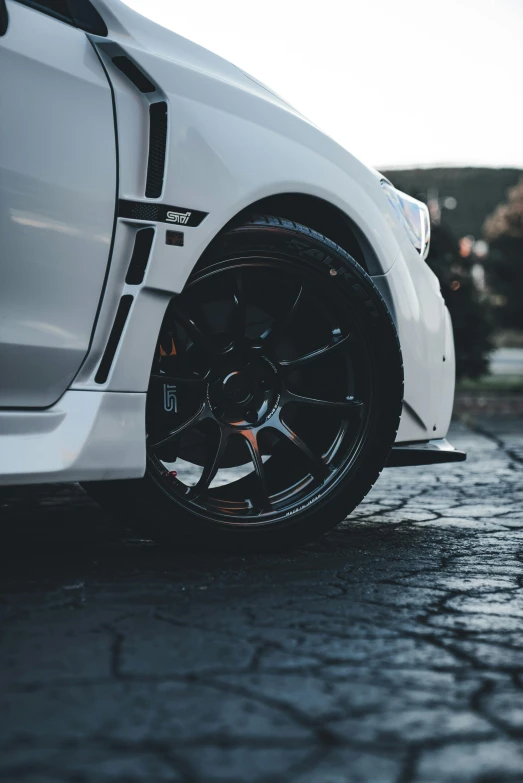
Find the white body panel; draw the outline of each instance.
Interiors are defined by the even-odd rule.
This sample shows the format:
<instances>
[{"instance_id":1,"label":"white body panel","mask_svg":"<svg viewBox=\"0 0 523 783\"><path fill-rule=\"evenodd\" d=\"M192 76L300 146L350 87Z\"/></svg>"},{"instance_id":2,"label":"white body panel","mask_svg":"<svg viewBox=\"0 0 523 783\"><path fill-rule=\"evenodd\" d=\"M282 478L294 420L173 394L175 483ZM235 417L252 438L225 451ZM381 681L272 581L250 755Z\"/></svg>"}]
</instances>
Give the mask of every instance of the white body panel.
<instances>
[{"instance_id":1,"label":"white body panel","mask_svg":"<svg viewBox=\"0 0 523 783\"><path fill-rule=\"evenodd\" d=\"M98 58L84 32L15 2L8 2L9 28L0 41L0 231L2 244L0 266L0 406L42 407L51 405L63 394L78 370L88 348L108 262L113 225L117 171L111 89Z\"/></svg>"},{"instance_id":2,"label":"white body panel","mask_svg":"<svg viewBox=\"0 0 523 783\"><path fill-rule=\"evenodd\" d=\"M9 484L27 483L28 475L41 482L48 482L130 478L142 476L145 459L145 433L143 424L145 413L145 394L116 394L67 391L57 404L50 408L29 414L22 411L0 411L0 446L3 454L9 454L9 459L2 462L2 483Z\"/></svg>"},{"instance_id":3,"label":"white body panel","mask_svg":"<svg viewBox=\"0 0 523 783\"><path fill-rule=\"evenodd\" d=\"M167 223L119 218L116 222L113 251L103 300L89 352L66 396L117 397L145 397L153 353L165 309L172 296L180 292L202 252L230 220L260 199L281 194L302 194L318 198L337 208L359 229L368 245L367 267L389 305L398 328L405 367L405 405L397 441L422 441L447 435L454 390L454 356L450 321L435 277L412 246L380 186L378 176L271 93L230 64L140 16L117 0L94 0L109 29L108 38L90 37L104 64L114 91L120 163L119 197L126 200L155 202L144 197L147 157L149 104L164 99L168 108L168 142L163 192L157 202L209 213L199 226L184 228L184 247L166 245ZM95 378L122 294L132 293L134 300L106 382L99 385ZM80 443L64 478L108 478L116 453L101 436L98 448L98 476ZM153 225L156 233L144 280L139 286L124 284L137 229ZM143 94L113 65L112 56L128 55L157 87L153 94ZM139 457L133 467L125 457L129 477L141 474L145 470L143 405L140 424L129 428L127 437L139 440L128 453ZM57 480L57 474L33 464L25 470L22 459L16 481ZM89 436L90 455L95 448L97 428L93 422ZM0 417L0 474L5 452ZM72 407L67 413L74 427ZM60 410L60 402L48 411Z\"/></svg>"}]
</instances>

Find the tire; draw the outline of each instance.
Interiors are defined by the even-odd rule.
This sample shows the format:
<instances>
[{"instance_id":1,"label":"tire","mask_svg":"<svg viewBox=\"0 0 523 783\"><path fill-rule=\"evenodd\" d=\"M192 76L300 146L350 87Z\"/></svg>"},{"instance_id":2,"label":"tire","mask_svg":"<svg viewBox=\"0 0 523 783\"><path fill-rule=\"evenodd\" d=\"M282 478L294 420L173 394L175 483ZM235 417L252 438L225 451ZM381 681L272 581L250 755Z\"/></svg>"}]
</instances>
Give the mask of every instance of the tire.
<instances>
[{"instance_id":1,"label":"tire","mask_svg":"<svg viewBox=\"0 0 523 783\"><path fill-rule=\"evenodd\" d=\"M348 516L373 486L386 462L397 433L403 398L403 367L396 329L385 303L370 277L342 248L309 228L277 217L256 215L218 235L198 263L181 295L173 299L166 312L153 365L147 403L147 470L143 480L89 483L85 488L100 502L125 520L126 524L157 540L223 549L260 550L301 545L328 532Z\"/></svg>"}]
</instances>

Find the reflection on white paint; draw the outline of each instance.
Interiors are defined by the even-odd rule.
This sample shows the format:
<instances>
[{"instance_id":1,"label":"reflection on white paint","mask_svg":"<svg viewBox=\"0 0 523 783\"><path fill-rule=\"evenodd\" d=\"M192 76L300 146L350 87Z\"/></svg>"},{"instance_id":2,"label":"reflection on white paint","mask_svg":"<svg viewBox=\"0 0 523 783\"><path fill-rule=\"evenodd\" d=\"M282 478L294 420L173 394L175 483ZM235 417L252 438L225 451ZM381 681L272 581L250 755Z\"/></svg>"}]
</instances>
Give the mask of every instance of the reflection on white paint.
<instances>
[{"instance_id":1,"label":"reflection on white paint","mask_svg":"<svg viewBox=\"0 0 523 783\"><path fill-rule=\"evenodd\" d=\"M109 244L111 237L107 234L93 234L88 231L83 230L79 227L29 212L18 210L10 210L11 218L13 222L21 225L44 230L50 230L70 236L87 238L102 243Z\"/></svg>"},{"instance_id":2,"label":"reflection on white paint","mask_svg":"<svg viewBox=\"0 0 523 783\"><path fill-rule=\"evenodd\" d=\"M71 348L82 347L82 342L77 339L77 335L73 332L67 330L55 324L43 321L19 320L13 324L15 333L18 337L17 342L21 342L21 338L25 330L30 336L34 340L35 333L59 337L62 342L63 347Z\"/></svg>"}]
</instances>

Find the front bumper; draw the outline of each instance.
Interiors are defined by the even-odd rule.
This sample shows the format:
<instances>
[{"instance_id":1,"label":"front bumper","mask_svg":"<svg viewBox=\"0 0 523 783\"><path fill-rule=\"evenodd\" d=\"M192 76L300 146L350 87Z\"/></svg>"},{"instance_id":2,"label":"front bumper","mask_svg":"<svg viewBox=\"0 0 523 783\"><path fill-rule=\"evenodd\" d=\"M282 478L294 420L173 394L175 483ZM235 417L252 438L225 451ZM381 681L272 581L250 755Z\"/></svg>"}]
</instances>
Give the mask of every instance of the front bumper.
<instances>
[{"instance_id":1,"label":"front bumper","mask_svg":"<svg viewBox=\"0 0 523 783\"><path fill-rule=\"evenodd\" d=\"M394 318L398 332L404 364L404 405L396 440L396 444L422 442L446 437L450 423L453 405L455 376L455 358L451 319L440 292L438 280L426 263L422 260L407 237L391 269L384 275L373 276L373 280L382 294Z\"/></svg>"}]
</instances>

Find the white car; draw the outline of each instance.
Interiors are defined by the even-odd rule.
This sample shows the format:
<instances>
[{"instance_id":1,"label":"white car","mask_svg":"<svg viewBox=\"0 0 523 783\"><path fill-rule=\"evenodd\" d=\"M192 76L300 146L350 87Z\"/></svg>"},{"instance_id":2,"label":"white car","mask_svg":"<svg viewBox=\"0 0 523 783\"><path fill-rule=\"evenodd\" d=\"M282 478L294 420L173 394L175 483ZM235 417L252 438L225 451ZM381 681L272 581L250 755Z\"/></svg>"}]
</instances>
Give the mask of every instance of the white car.
<instances>
[{"instance_id":1,"label":"white car","mask_svg":"<svg viewBox=\"0 0 523 783\"><path fill-rule=\"evenodd\" d=\"M452 327L436 278L426 263L430 229L426 206L402 193L339 146L275 94L230 63L145 18L117 0L0 0L0 483L81 482L103 503L157 538L248 548L300 543L324 533L345 518L367 494L385 465L421 464L465 459L445 441L453 403L455 367Z\"/></svg>"}]
</instances>

